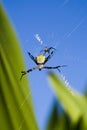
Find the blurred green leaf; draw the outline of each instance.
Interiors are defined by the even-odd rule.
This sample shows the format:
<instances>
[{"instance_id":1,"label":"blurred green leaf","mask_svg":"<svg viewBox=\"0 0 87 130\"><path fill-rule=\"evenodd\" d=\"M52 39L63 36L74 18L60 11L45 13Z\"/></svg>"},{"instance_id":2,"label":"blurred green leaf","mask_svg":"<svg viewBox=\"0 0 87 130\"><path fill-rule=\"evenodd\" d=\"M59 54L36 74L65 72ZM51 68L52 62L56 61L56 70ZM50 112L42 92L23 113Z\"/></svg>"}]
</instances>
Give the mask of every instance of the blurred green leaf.
<instances>
[{"instance_id":1,"label":"blurred green leaf","mask_svg":"<svg viewBox=\"0 0 87 130\"><path fill-rule=\"evenodd\" d=\"M70 129L71 127L71 121L68 115L62 110L61 109L63 108L61 108L59 103L58 102L57 100L56 103L55 101L52 108L51 109L53 110L50 111L49 120L48 119L46 130L72 130Z\"/></svg>"},{"instance_id":2,"label":"blurred green leaf","mask_svg":"<svg viewBox=\"0 0 87 130\"><path fill-rule=\"evenodd\" d=\"M59 115L57 114L59 114L58 111L58 106L57 108L58 105L56 101L53 103L53 105L51 109L49 117L46 125L47 125L46 128L46 130L51 130L51 129L55 130L56 125L58 120Z\"/></svg>"},{"instance_id":3,"label":"blurred green leaf","mask_svg":"<svg viewBox=\"0 0 87 130\"><path fill-rule=\"evenodd\" d=\"M27 78L23 79L25 80L20 81L21 71L21 70L25 70L23 57L21 51L20 47L19 42L15 33L8 19L2 6L1 4L0 6L0 130L38 130L36 122L32 105L31 93L29 87Z\"/></svg>"},{"instance_id":4,"label":"blurred green leaf","mask_svg":"<svg viewBox=\"0 0 87 130\"><path fill-rule=\"evenodd\" d=\"M87 103L84 97L84 96L81 95L76 93L72 90L72 91L68 89L68 87L63 83L61 79L54 74L52 73L50 73L49 76L50 76L49 78L52 85L53 89L55 93L58 98L58 99L62 105L66 112L69 116L74 124L78 122L81 117L82 117L85 123L83 124L85 124L85 128L87 128L86 121L87 123L87 106L86 108L87 104L86 106Z\"/></svg>"},{"instance_id":5,"label":"blurred green leaf","mask_svg":"<svg viewBox=\"0 0 87 130\"><path fill-rule=\"evenodd\" d=\"M71 130L70 125L71 125L69 119L68 121L68 116L67 116L63 113L58 120L54 130Z\"/></svg>"}]
</instances>

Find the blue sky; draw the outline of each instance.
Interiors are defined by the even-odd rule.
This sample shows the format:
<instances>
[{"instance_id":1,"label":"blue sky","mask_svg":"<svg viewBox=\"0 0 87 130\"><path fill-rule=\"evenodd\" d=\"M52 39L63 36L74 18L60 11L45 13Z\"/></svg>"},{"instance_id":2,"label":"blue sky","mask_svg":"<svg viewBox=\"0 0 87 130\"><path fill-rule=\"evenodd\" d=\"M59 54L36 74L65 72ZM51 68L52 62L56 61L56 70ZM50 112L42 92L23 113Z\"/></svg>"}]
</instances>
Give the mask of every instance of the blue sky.
<instances>
[{"instance_id":1,"label":"blue sky","mask_svg":"<svg viewBox=\"0 0 87 130\"><path fill-rule=\"evenodd\" d=\"M52 66L53 66L65 64L69 65L65 68L62 68L62 73L68 81L72 88L76 90L77 91L82 93L87 83L87 0L42 0L44 1L39 0L35 1L36 0L3 0L2 2L9 17L16 31L23 51L26 64L26 68L31 68L36 65L34 64L29 57L26 51L30 51L35 57L39 52L41 48L42 49L46 46L52 46L56 48L57 49L54 55L50 61L48 61L47 65ZM36 70L28 75L30 81L33 100L35 109L36 117L37 118L40 129L42 129L48 113L52 104L54 97L54 95L51 89L48 81L47 70L43 70L40 72ZM36 40L35 35L37 33L43 42L42 46L41 43ZM58 74L58 71L54 70L52 71Z\"/></svg>"}]
</instances>

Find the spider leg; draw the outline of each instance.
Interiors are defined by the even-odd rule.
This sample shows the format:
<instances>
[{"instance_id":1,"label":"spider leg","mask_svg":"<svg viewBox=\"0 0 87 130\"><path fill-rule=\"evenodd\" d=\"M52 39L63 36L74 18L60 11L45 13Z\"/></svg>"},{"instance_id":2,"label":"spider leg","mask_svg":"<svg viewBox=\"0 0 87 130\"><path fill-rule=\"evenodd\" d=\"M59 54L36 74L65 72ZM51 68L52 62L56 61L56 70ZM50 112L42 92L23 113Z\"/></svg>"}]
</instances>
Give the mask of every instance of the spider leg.
<instances>
[{"instance_id":1,"label":"spider leg","mask_svg":"<svg viewBox=\"0 0 87 130\"><path fill-rule=\"evenodd\" d=\"M40 53L44 52L44 50L41 50Z\"/></svg>"},{"instance_id":2,"label":"spider leg","mask_svg":"<svg viewBox=\"0 0 87 130\"><path fill-rule=\"evenodd\" d=\"M44 66L43 69L58 69L59 72L61 72L59 68L64 67L66 67L66 65L61 65L63 66L58 66L52 67L48 66Z\"/></svg>"},{"instance_id":3,"label":"spider leg","mask_svg":"<svg viewBox=\"0 0 87 130\"><path fill-rule=\"evenodd\" d=\"M40 51L40 52L43 52L45 55L47 51L50 54L50 51L51 49L56 50L55 48L51 47L48 48L46 46L45 49ZM46 50L45 50L46 49Z\"/></svg>"},{"instance_id":4,"label":"spider leg","mask_svg":"<svg viewBox=\"0 0 87 130\"><path fill-rule=\"evenodd\" d=\"M56 49L52 47L50 47L48 51L48 52L50 55L53 50L53 53Z\"/></svg>"},{"instance_id":5,"label":"spider leg","mask_svg":"<svg viewBox=\"0 0 87 130\"><path fill-rule=\"evenodd\" d=\"M49 50L53 49L56 50L54 47L50 47Z\"/></svg>"},{"instance_id":6,"label":"spider leg","mask_svg":"<svg viewBox=\"0 0 87 130\"><path fill-rule=\"evenodd\" d=\"M44 64L52 57L54 52L52 51L48 56L47 58L46 56L46 59L44 63Z\"/></svg>"},{"instance_id":7,"label":"spider leg","mask_svg":"<svg viewBox=\"0 0 87 130\"><path fill-rule=\"evenodd\" d=\"M20 79L21 81L22 77L28 73L33 71L34 70L39 69L36 67L31 69L30 69L26 71L21 71L22 74Z\"/></svg>"},{"instance_id":8,"label":"spider leg","mask_svg":"<svg viewBox=\"0 0 87 130\"><path fill-rule=\"evenodd\" d=\"M37 64L35 59L33 55L29 52L28 53L29 55L32 60Z\"/></svg>"}]
</instances>

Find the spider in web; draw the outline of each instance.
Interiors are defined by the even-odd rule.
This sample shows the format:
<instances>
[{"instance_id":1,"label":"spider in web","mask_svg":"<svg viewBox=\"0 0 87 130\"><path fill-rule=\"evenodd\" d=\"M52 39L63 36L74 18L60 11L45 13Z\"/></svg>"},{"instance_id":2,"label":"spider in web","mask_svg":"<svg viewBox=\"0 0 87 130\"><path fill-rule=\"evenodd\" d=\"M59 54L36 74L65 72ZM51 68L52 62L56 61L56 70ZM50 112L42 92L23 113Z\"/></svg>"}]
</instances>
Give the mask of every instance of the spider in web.
<instances>
[{"instance_id":1,"label":"spider in web","mask_svg":"<svg viewBox=\"0 0 87 130\"><path fill-rule=\"evenodd\" d=\"M27 70L28 71L21 71L22 74L20 79L22 79L22 77L28 73L33 71L37 69L40 71L43 69L58 69L59 73L60 71L60 69L58 68L62 67L66 67L66 65L63 65L59 66L61 65L57 66L52 66L54 67L50 66L44 66L47 61L52 57L54 52L52 51L46 58L46 56L42 54L38 55L35 57L29 52L28 53L30 58L35 62L37 66Z\"/></svg>"}]
</instances>

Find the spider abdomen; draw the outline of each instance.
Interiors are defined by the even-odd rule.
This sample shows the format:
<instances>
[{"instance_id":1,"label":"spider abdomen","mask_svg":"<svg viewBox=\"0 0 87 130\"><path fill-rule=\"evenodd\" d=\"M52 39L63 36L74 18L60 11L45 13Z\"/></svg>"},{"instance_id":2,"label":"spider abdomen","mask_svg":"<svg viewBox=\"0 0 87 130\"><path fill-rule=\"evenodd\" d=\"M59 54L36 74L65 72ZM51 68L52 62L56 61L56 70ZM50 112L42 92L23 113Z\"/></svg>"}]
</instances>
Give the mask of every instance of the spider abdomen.
<instances>
[{"instance_id":1,"label":"spider abdomen","mask_svg":"<svg viewBox=\"0 0 87 130\"><path fill-rule=\"evenodd\" d=\"M42 55L38 55L36 58L37 65L38 64L43 64L45 62L46 58L45 56L41 54Z\"/></svg>"}]
</instances>

